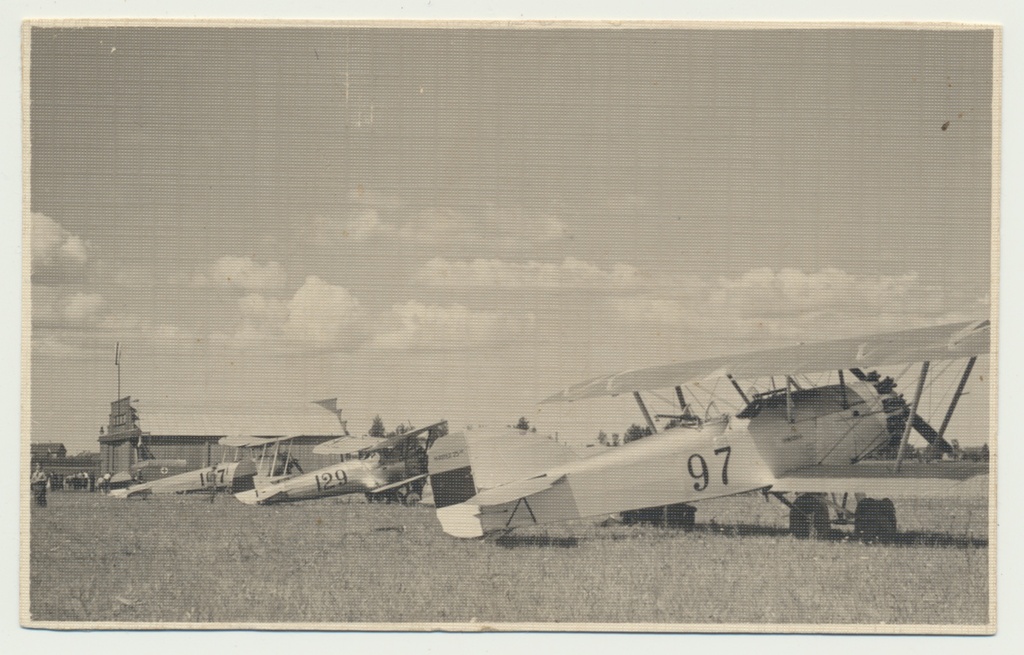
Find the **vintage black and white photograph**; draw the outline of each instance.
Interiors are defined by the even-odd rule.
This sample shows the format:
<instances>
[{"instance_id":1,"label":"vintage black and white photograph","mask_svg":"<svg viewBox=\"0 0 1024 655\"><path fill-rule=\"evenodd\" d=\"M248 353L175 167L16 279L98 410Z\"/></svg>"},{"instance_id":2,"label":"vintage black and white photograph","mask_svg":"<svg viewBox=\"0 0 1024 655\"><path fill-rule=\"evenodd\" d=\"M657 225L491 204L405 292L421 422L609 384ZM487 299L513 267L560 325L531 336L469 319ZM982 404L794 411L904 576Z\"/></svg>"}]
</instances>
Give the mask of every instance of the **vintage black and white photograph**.
<instances>
[{"instance_id":1,"label":"vintage black and white photograph","mask_svg":"<svg viewBox=\"0 0 1024 655\"><path fill-rule=\"evenodd\" d=\"M990 634L995 631L995 511L1001 29L986 24L879 24L100 21L35 20L22 27L25 194L21 625L45 628L177 628Z\"/></svg>"}]
</instances>

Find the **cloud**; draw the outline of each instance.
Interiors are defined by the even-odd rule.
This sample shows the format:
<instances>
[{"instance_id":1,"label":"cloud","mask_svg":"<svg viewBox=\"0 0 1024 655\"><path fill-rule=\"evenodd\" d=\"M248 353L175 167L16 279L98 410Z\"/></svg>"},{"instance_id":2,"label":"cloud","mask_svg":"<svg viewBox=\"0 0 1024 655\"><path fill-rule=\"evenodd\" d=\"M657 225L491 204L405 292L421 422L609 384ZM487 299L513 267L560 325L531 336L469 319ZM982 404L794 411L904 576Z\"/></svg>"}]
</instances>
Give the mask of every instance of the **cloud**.
<instances>
[{"instance_id":1,"label":"cloud","mask_svg":"<svg viewBox=\"0 0 1024 655\"><path fill-rule=\"evenodd\" d=\"M76 293L68 299L63 311L64 318L72 324L87 325L95 323L98 317L98 313L104 302L102 295L98 294L94 294Z\"/></svg>"},{"instance_id":2,"label":"cloud","mask_svg":"<svg viewBox=\"0 0 1024 655\"><path fill-rule=\"evenodd\" d=\"M505 288L595 288L630 289L657 286L669 286L678 290L683 282L678 275L666 275L646 273L629 264L615 264L605 269L591 263L570 257L565 258L561 263L552 263L532 261L522 262L512 262L495 259L475 259L470 261L450 260L436 256L427 262L418 273L419 280L432 286L454 287Z\"/></svg>"},{"instance_id":3,"label":"cloud","mask_svg":"<svg viewBox=\"0 0 1024 655\"><path fill-rule=\"evenodd\" d=\"M238 327L230 338L222 334L212 336L212 340L225 340L248 343L257 342L282 345L324 347L353 345L365 336L365 312L359 300L343 287L330 284L315 276L310 276L288 301L254 292L244 295L236 301L239 319Z\"/></svg>"},{"instance_id":4,"label":"cloud","mask_svg":"<svg viewBox=\"0 0 1024 655\"><path fill-rule=\"evenodd\" d=\"M79 236L69 235L63 242L60 248L60 256L68 260L83 263L87 260L86 246L84 241Z\"/></svg>"},{"instance_id":5,"label":"cloud","mask_svg":"<svg viewBox=\"0 0 1024 655\"><path fill-rule=\"evenodd\" d=\"M287 307L279 300L256 293L250 293L237 300L237 305L242 316L246 319L283 323L287 316Z\"/></svg>"},{"instance_id":6,"label":"cloud","mask_svg":"<svg viewBox=\"0 0 1024 655\"><path fill-rule=\"evenodd\" d=\"M559 206L556 202L517 204L482 203L449 205L418 194L407 197L359 186L345 193L332 213L309 218L309 228L296 234L308 248L334 248L376 240L387 240L389 248L406 258L411 252L429 249L440 254L446 252L463 252L469 247L480 253L536 251L541 246L558 244L569 230L559 215Z\"/></svg>"},{"instance_id":7,"label":"cloud","mask_svg":"<svg viewBox=\"0 0 1024 655\"><path fill-rule=\"evenodd\" d=\"M87 259L86 244L81 238L68 232L55 221L42 213L33 212L30 217L31 225L31 247L33 264L46 265L62 259L83 264Z\"/></svg>"},{"instance_id":8,"label":"cloud","mask_svg":"<svg viewBox=\"0 0 1024 655\"><path fill-rule=\"evenodd\" d=\"M281 301L275 298L270 298L258 293L249 293L237 300L237 306L241 319L241 324L234 335L236 339L244 341L257 341L280 336L281 330L288 316L287 306Z\"/></svg>"},{"instance_id":9,"label":"cloud","mask_svg":"<svg viewBox=\"0 0 1024 655\"><path fill-rule=\"evenodd\" d=\"M814 309L829 311L852 309L876 311L897 302L902 303L913 298L918 303L930 297L929 291L922 287L917 272L895 277L880 275L876 276L851 274L838 269L830 268L810 273L790 268L777 270L762 268L748 271L737 278L719 278L716 288L711 291L710 298L712 305L723 307L740 306L747 311L770 315L776 312L785 314L795 311Z\"/></svg>"},{"instance_id":10,"label":"cloud","mask_svg":"<svg viewBox=\"0 0 1024 655\"><path fill-rule=\"evenodd\" d=\"M424 304L413 299L403 304L392 306L390 319L384 324L397 325L396 329L376 335L369 345L374 348L390 350L427 349L442 350L493 345L513 340L534 330L536 319L532 313L517 314L508 312L476 311L458 304L442 306Z\"/></svg>"},{"instance_id":11,"label":"cloud","mask_svg":"<svg viewBox=\"0 0 1024 655\"><path fill-rule=\"evenodd\" d=\"M378 210L370 208L362 207L357 209L349 215L343 225L343 235L358 241L364 241L372 237L380 235L390 235L394 233L394 228L381 222Z\"/></svg>"},{"instance_id":12,"label":"cloud","mask_svg":"<svg viewBox=\"0 0 1024 655\"><path fill-rule=\"evenodd\" d=\"M55 221L42 213L33 212L30 216L31 236L32 282L38 284L58 284L71 279L78 280L81 276L81 267L85 265L88 259L88 244L82 238L67 231Z\"/></svg>"},{"instance_id":13,"label":"cloud","mask_svg":"<svg viewBox=\"0 0 1024 655\"><path fill-rule=\"evenodd\" d=\"M197 286L213 286L235 288L254 291L267 290L279 290L284 288L287 278L286 274L280 264L273 261L263 265L248 257L239 257L227 255L222 257L215 262L211 268L208 276L200 275L194 281Z\"/></svg>"},{"instance_id":14,"label":"cloud","mask_svg":"<svg viewBox=\"0 0 1024 655\"><path fill-rule=\"evenodd\" d=\"M358 331L357 327L364 317L364 311L359 301L345 288L327 283L315 276L309 276L287 304L287 318L282 327L284 335L289 339L321 346L338 345L355 340Z\"/></svg>"},{"instance_id":15,"label":"cloud","mask_svg":"<svg viewBox=\"0 0 1024 655\"><path fill-rule=\"evenodd\" d=\"M656 293L612 297L609 301L621 321L634 321L639 317L654 324L697 331L713 330L734 337L755 336L786 339L825 339L883 330L917 327L985 316L988 312L987 298L972 297L960 291L927 284L914 272L898 276L855 274L832 268L809 272L789 268L779 269L751 269L735 277L721 277L695 299L685 300Z\"/></svg>"}]
</instances>

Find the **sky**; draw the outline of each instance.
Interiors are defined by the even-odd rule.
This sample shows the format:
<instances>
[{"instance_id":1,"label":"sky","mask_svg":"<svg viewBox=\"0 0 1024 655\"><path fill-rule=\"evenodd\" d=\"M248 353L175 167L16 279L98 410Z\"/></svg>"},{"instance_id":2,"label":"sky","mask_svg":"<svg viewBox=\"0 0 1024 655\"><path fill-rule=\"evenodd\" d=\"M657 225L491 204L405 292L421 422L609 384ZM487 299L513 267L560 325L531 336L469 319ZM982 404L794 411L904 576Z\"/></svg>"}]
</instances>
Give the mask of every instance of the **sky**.
<instances>
[{"instance_id":1,"label":"sky","mask_svg":"<svg viewBox=\"0 0 1024 655\"><path fill-rule=\"evenodd\" d=\"M335 419L310 401L338 395L353 433L362 433L379 413L389 429L399 422L505 425L523 417L578 444L643 420L629 398L539 407L535 402L585 378L619 369L987 316L990 310L992 40L989 32L964 30L481 30L457 29L119 27L32 30L30 60L31 439L66 443L69 451L92 450L118 388L113 344L122 344L122 394L137 397L143 429L157 433L327 433L337 429ZM981 362L957 428L961 443L982 443L987 433L987 364ZM953 366L937 387L935 407L959 371Z\"/></svg>"}]
</instances>

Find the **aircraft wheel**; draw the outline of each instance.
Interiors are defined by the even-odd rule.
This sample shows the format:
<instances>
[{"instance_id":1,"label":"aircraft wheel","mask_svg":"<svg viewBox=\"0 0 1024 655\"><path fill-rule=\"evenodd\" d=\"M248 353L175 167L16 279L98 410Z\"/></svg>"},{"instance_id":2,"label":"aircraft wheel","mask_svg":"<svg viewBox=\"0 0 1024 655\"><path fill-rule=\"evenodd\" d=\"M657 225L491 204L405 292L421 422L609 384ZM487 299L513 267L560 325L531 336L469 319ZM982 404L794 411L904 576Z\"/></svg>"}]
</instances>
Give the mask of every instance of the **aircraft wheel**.
<instances>
[{"instance_id":1,"label":"aircraft wheel","mask_svg":"<svg viewBox=\"0 0 1024 655\"><path fill-rule=\"evenodd\" d=\"M789 527L792 534L800 539L825 537L828 533L830 526L829 510L823 498L817 494L803 494L796 498L790 510L789 519Z\"/></svg>"},{"instance_id":2,"label":"aircraft wheel","mask_svg":"<svg viewBox=\"0 0 1024 655\"><path fill-rule=\"evenodd\" d=\"M855 512L854 523L854 533L863 538L885 540L893 538L898 531L894 504L889 498L881 499L866 498L858 502Z\"/></svg>"},{"instance_id":3,"label":"aircraft wheel","mask_svg":"<svg viewBox=\"0 0 1024 655\"><path fill-rule=\"evenodd\" d=\"M406 500L410 493L410 486L407 484L401 486L397 488L393 491L394 495L394 499L396 503L402 504L406 504Z\"/></svg>"},{"instance_id":4,"label":"aircraft wheel","mask_svg":"<svg viewBox=\"0 0 1024 655\"><path fill-rule=\"evenodd\" d=\"M410 491L410 493L405 497L404 504L411 507L418 505L421 499L421 495L415 491Z\"/></svg>"}]
</instances>

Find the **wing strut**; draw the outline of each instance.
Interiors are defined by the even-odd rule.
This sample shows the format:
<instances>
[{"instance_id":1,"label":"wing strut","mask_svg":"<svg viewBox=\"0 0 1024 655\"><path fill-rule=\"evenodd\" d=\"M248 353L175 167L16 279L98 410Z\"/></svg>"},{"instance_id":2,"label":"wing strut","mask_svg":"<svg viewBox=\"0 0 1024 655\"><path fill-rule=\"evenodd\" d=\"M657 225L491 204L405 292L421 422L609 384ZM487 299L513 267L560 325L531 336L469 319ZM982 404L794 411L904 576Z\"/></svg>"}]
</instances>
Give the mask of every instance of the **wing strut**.
<instances>
[{"instance_id":1,"label":"wing strut","mask_svg":"<svg viewBox=\"0 0 1024 655\"><path fill-rule=\"evenodd\" d=\"M788 423L794 423L795 419L793 403L791 390L791 386L795 386L795 381L790 376L786 376L786 392L787 414Z\"/></svg>"},{"instance_id":2,"label":"wing strut","mask_svg":"<svg viewBox=\"0 0 1024 655\"><path fill-rule=\"evenodd\" d=\"M727 377L746 405L751 404L748 398L740 386L735 379L732 374L726 374Z\"/></svg>"},{"instance_id":3,"label":"wing strut","mask_svg":"<svg viewBox=\"0 0 1024 655\"><path fill-rule=\"evenodd\" d=\"M841 398L842 409L845 410L849 408L849 402L848 404L847 394L844 376L844 372L842 369L838 369L838 377L840 386Z\"/></svg>"},{"instance_id":4,"label":"wing strut","mask_svg":"<svg viewBox=\"0 0 1024 655\"><path fill-rule=\"evenodd\" d=\"M964 372L939 430L938 437L939 441L944 441L944 434L953 415L959 400L962 395L978 356L972 356L969 360L965 368Z\"/></svg>"},{"instance_id":5,"label":"wing strut","mask_svg":"<svg viewBox=\"0 0 1024 655\"><path fill-rule=\"evenodd\" d=\"M652 434L657 433L657 428L648 411L639 392L634 390L633 395L646 421L648 426L651 430Z\"/></svg>"},{"instance_id":6,"label":"wing strut","mask_svg":"<svg viewBox=\"0 0 1024 655\"><path fill-rule=\"evenodd\" d=\"M913 427L914 420L917 415L917 411L922 394L930 363L927 361L923 362L916 391L904 429L899 448L895 465L895 473L899 473L901 465L909 438L910 432Z\"/></svg>"},{"instance_id":7,"label":"wing strut","mask_svg":"<svg viewBox=\"0 0 1024 655\"><path fill-rule=\"evenodd\" d=\"M274 477L274 471L276 470L276 466L279 454L281 442L279 440L275 445L272 459L269 465L268 477Z\"/></svg>"}]
</instances>

